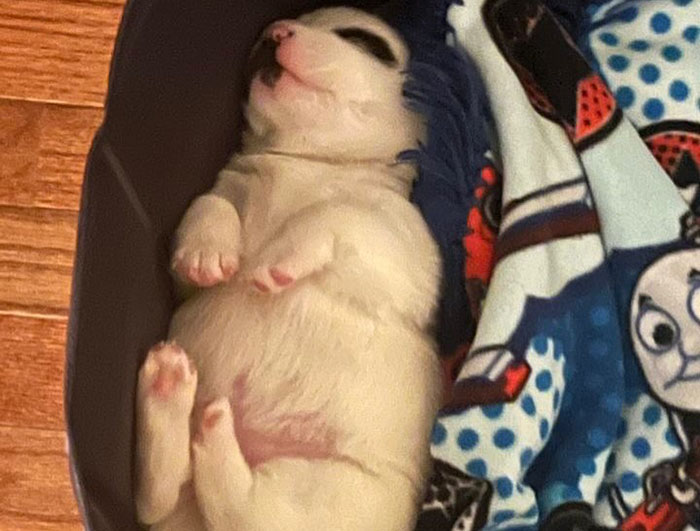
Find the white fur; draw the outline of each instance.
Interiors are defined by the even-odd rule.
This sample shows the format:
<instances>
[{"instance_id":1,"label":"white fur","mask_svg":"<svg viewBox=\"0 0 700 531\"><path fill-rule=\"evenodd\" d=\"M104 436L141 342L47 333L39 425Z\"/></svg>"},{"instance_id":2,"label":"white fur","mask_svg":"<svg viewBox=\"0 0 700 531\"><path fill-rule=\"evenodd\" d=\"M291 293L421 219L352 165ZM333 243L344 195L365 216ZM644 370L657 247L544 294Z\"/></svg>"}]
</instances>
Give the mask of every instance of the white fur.
<instances>
[{"instance_id":1,"label":"white fur","mask_svg":"<svg viewBox=\"0 0 700 531\"><path fill-rule=\"evenodd\" d=\"M409 531L414 525L429 470L429 434L440 399L441 375L430 330L438 293L440 267L437 249L418 210L407 200L414 169L393 162L398 151L414 147L421 130L419 119L403 107L400 85L408 54L398 37L378 20L356 10L326 9L269 29L294 34L283 43L296 79L283 75L273 89L254 79L247 113L250 125L242 149L221 172L213 191L193 201L178 230L173 266L183 280L206 287L184 303L172 319L170 336L195 362L197 373L172 368L178 359L177 347L169 344L150 354L140 376L138 422L139 481L137 505L140 517L159 531L258 531L278 530ZM251 467L244 457L242 429L333 449L321 457L278 456ZM391 69L331 33L334 28L350 26L370 29L388 39L399 63ZM181 397L194 395L193 378L198 378L194 407ZM243 395L236 389L245 380Z\"/></svg>"}]
</instances>

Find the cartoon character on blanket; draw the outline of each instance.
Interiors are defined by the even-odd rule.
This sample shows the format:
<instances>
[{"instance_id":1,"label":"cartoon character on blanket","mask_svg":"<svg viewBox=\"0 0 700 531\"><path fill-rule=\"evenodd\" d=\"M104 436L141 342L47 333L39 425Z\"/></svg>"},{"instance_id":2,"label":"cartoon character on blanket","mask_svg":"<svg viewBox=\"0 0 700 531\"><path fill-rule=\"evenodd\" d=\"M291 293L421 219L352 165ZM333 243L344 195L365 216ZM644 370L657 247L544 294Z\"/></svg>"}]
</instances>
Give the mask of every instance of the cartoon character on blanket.
<instances>
[{"instance_id":1,"label":"cartoon character on blanket","mask_svg":"<svg viewBox=\"0 0 700 531\"><path fill-rule=\"evenodd\" d=\"M504 173L500 231L493 250L495 265L474 341L455 382L451 402L439 418L433 434L433 455L488 480L494 487L486 529L590 529L602 525L628 530L679 530L700 524L700 253L697 218L629 122L624 119L604 81L590 69L551 14L537 1L485 0L480 10L473 5L453 5L447 12L455 44L470 53L482 72L492 103Z\"/></svg>"}]
</instances>

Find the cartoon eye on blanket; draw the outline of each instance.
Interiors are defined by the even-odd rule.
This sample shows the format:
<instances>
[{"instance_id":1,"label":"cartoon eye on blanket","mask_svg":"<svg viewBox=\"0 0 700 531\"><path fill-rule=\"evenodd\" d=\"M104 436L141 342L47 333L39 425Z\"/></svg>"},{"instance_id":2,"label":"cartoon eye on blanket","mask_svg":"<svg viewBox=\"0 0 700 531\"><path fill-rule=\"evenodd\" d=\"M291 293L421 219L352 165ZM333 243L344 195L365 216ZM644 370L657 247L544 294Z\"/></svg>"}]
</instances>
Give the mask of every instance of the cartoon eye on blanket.
<instances>
[{"instance_id":1,"label":"cartoon eye on blanket","mask_svg":"<svg viewBox=\"0 0 700 531\"><path fill-rule=\"evenodd\" d=\"M689 249L664 256L648 268L640 278L632 300L631 319L631 328L634 347L648 381L656 394L667 404L684 410L697 410L700 405L696 397L700 395L700 249Z\"/></svg>"}]
</instances>

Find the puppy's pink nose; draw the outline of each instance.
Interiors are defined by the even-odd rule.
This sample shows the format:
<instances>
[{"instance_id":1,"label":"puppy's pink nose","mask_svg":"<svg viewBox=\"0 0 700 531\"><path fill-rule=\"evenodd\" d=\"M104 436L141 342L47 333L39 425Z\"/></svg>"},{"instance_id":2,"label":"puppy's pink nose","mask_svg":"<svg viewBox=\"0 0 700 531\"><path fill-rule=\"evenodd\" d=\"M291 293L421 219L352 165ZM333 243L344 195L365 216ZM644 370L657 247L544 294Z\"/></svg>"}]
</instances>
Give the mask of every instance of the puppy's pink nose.
<instances>
[{"instance_id":1,"label":"puppy's pink nose","mask_svg":"<svg viewBox=\"0 0 700 531\"><path fill-rule=\"evenodd\" d=\"M290 24L285 22L278 22L271 27L269 31L269 35L275 42L280 43L284 40L289 38L294 35L294 31Z\"/></svg>"}]
</instances>

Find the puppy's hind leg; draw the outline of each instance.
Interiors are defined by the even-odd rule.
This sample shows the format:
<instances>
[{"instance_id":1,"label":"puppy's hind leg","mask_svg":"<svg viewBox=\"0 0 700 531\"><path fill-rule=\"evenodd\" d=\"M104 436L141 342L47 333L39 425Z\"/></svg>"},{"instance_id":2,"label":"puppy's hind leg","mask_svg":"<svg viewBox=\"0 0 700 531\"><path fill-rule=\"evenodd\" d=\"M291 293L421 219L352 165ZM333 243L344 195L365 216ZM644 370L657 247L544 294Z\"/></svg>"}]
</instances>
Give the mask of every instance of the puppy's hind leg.
<instances>
[{"instance_id":1,"label":"puppy's hind leg","mask_svg":"<svg viewBox=\"0 0 700 531\"><path fill-rule=\"evenodd\" d=\"M161 343L151 349L139 374L137 402L137 468L136 505L139 518L143 523L150 524L160 521L172 511L178 499L181 487L190 478L190 418L194 401L197 381L196 371L182 348L173 343Z\"/></svg>"},{"instance_id":2,"label":"puppy's hind leg","mask_svg":"<svg viewBox=\"0 0 700 531\"><path fill-rule=\"evenodd\" d=\"M245 514L253 482L252 473L242 454L235 434L231 407L228 398L220 398L207 406L203 412L200 430L194 437L192 445L193 469L193 479L199 505L210 531L219 531L246 530L250 529L241 518Z\"/></svg>"}]
</instances>

